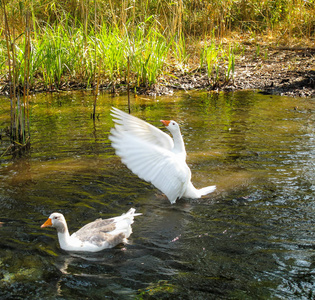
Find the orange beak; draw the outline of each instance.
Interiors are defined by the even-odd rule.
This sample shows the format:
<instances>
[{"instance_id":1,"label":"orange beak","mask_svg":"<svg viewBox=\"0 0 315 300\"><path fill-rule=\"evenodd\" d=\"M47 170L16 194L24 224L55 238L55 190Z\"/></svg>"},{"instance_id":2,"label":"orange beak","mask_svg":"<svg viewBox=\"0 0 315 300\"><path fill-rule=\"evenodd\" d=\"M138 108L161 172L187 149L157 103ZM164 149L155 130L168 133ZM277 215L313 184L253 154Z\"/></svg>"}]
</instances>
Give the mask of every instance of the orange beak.
<instances>
[{"instance_id":1,"label":"orange beak","mask_svg":"<svg viewBox=\"0 0 315 300\"><path fill-rule=\"evenodd\" d=\"M170 121L166 120L160 120L165 126L169 126Z\"/></svg>"},{"instance_id":2,"label":"orange beak","mask_svg":"<svg viewBox=\"0 0 315 300\"><path fill-rule=\"evenodd\" d=\"M49 217L45 223L41 225L41 228L48 227L52 226L52 222L50 218Z\"/></svg>"}]
</instances>

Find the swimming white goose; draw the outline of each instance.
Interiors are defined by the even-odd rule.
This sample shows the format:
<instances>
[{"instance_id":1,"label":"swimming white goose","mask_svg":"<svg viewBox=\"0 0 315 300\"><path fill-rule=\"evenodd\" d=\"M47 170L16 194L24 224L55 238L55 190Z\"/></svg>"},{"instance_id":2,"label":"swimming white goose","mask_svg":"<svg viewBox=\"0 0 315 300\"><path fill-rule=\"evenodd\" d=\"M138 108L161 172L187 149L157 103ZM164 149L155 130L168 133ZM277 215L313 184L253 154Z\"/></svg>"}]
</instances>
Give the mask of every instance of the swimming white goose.
<instances>
[{"instance_id":1,"label":"swimming white goose","mask_svg":"<svg viewBox=\"0 0 315 300\"><path fill-rule=\"evenodd\" d=\"M112 142L112 147L116 150L116 154L120 157L123 163L135 174L146 181L150 182L167 196L172 205L178 199L182 197L193 198L199 198L214 191L216 187L210 186L200 189L196 189L191 182L191 172L186 163L186 154L185 147L179 126L174 120L168 121L160 120L172 134L173 139L167 134L146 122L113 107L110 114L114 117L115 127L111 129L111 134L109 138Z\"/></svg>"},{"instance_id":2,"label":"swimming white goose","mask_svg":"<svg viewBox=\"0 0 315 300\"><path fill-rule=\"evenodd\" d=\"M47 220L41 227L55 227L57 230L60 247L64 250L69 251L79 251L96 252L107 248L111 248L121 243L127 243L126 239L131 235L132 231L131 225L134 220L134 216L142 215L139 213L135 213L135 209L131 208L128 212L120 216L107 219L98 219L86 225L70 236L65 218L61 213L52 213Z\"/></svg>"}]
</instances>

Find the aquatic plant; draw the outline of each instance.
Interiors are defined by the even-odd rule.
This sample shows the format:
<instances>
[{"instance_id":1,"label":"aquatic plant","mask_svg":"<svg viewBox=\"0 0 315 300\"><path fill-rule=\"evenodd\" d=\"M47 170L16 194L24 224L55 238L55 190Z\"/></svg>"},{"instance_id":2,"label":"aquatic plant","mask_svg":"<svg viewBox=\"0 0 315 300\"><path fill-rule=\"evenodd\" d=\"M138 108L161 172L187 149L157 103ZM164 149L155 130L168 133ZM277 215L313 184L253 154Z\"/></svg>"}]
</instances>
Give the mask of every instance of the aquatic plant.
<instances>
[{"instance_id":1,"label":"aquatic plant","mask_svg":"<svg viewBox=\"0 0 315 300\"><path fill-rule=\"evenodd\" d=\"M138 300L147 299L151 297L156 298L162 298L164 297L160 295L167 295L168 298L171 298L171 295L176 295L176 293L178 288L175 284L170 283L166 280L158 280L160 281L150 283L146 288L142 289L140 289L138 295L134 298ZM176 296L173 297L176 298Z\"/></svg>"},{"instance_id":2,"label":"aquatic plant","mask_svg":"<svg viewBox=\"0 0 315 300\"><path fill-rule=\"evenodd\" d=\"M235 56L234 45L229 45L228 47L224 47L221 43L215 43L214 39L211 39L210 44L208 46L206 39L200 57L200 67L202 70L205 66L209 82L213 89L219 85L223 85L229 83L230 80L234 78L235 62Z\"/></svg>"}]
</instances>

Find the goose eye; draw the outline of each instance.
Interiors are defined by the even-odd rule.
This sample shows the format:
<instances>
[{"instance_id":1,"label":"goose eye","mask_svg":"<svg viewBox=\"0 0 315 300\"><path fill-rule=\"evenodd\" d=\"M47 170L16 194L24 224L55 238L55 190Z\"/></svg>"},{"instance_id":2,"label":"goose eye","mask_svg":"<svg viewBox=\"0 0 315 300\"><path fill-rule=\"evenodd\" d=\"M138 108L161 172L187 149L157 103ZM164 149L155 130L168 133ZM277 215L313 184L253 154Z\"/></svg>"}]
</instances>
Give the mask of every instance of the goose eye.
<instances>
[{"instance_id":1,"label":"goose eye","mask_svg":"<svg viewBox=\"0 0 315 300\"><path fill-rule=\"evenodd\" d=\"M55 216L54 219L58 219L59 218Z\"/></svg>"}]
</instances>

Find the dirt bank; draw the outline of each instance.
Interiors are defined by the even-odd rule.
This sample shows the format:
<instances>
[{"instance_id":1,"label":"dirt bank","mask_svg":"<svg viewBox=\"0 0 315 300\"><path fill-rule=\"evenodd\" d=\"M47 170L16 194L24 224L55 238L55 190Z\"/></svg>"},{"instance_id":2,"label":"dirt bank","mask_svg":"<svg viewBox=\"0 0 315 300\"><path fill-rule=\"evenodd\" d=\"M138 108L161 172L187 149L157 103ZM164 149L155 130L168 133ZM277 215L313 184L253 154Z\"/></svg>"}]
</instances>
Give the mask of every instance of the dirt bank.
<instances>
[{"instance_id":1,"label":"dirt bank","mask_svg":"<svg viewBox=\"0 0 315 300\"><path fill-rule=\"evenodd\" d=\"M248 51L236 58L234 80L228 84L218 87L214 87L214 89L228 91L248 89L258 89L265 93L291 96L308 97L315 97L315 48L300 48L291 49L287 48L268 49L267 54L262 57L262 55L257 56L256 51ZM158 87L148 93L163 92L163 89L201 89L199 88L213 89L209 84L206 74L202 75L199 71L192 74L176 74L178 79L170 78L168 84L167 82L160 92Z\"/></svg>"}]
</instances>

